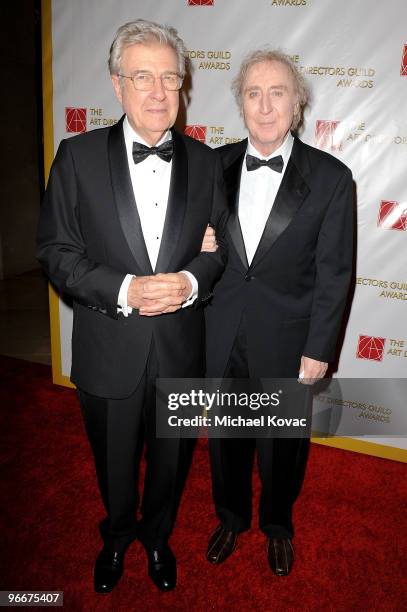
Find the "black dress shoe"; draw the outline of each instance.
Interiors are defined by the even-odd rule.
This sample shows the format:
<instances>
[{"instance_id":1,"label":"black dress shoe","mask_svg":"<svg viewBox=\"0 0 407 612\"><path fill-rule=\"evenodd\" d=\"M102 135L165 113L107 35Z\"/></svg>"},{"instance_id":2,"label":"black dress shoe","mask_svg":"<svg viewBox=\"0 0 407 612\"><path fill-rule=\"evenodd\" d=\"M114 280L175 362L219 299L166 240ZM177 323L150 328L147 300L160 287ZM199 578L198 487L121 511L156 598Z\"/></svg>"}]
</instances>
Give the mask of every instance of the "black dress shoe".
<instances>
[{"instance_id":1,"label":"black dress shoe","mask_svg":"<svg viewBox=\"0 0 407 612\"><path fill-rule=\"evenodd\" d=\"M236 548L237 536L238 534L232 531L228 531L220 524L213 533L209 541L207 551L206 557L209 562L213 564L220 564L228 558Z\"/></svg>"},{"instance_id":2,"label":"black dress shoe","mask_svg":"<svg viewBox=\"0 0 407 612\"><path fill-rule=\"evenodd\" d=\"M124 553L117 552L113 552L104 547L99 554L96 560L94 572L94 588L97 593L110 593L119 581L123 573Z\"/></svg>"},{"instance_id":3,"label":"black dress shoe","mask_svg":"<svg viewBox=\"0 0 407 612\"><path fill-rule=\"evenodd\" d=\"M270 538L268 545L268 562L270 567L275 574L279 576L286 576L290 573L294 560L294 551L290 538Z\"/></svg>"},{"instance_id":4,"label":"black dress shoe","mask_svg":"<svg viewBox=\"0 0 407 612\"><path fill-rule=\"evenodd\" d=\"M176 561L174 554L168 545L147 551L148 557L148 572L150 577L156 586L162 591L169 591L175 588L177 576Z\"/></svg>"}]
</instances>

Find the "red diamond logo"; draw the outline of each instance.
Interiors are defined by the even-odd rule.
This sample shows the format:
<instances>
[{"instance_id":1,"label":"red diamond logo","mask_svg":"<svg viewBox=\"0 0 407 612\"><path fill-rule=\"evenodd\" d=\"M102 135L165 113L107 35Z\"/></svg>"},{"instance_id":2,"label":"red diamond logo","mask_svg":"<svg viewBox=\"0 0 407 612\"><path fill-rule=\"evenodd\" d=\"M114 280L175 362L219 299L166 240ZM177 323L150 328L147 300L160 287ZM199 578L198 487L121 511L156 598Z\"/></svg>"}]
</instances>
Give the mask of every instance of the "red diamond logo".
<instances>
[{"instance_id":1,"label":"red diamond logo","mask_svg":"<svg viewBox=\"0 0 407 612\"><path fill-rule=\"evenodd\" d=\"M364 359L376 361L382 361L384 352L385 338L375 337L371 336L359 335L358 345L357 350L356 357L360 359Z\"/></svg>"},{"instance_id":2,"label":"red diamond logo","mask_svg":"<svg viewBox=\"0 0 407 612\"><path fill-rule=\"evenodd\" d=\"M205 143L206 141L206 126L198 125L187 125L184 130L184 133L189 136L201 142Z\"/></svg>"},{"instance_id":3,"label":"red diamond logo","mask_svg":"<svg viewBox=\"0 0 407 612\"><path fill-rule=\"evenodd\" d=\"M403 76L407 76L407 44L405 44L403 48L402 54L402 58L400 71L400 75Z\"/></svg>"},{"instance_id":4,"label":"red diamond logo","mask_svg":"<svg viewBox=\"0 0 407 612\"><path fill-rule=\"evenodd\" d=\"M87 108L80 108L66 107L65 110L66 132L77 133L82 133L87 131Z\"/></svg>"},{"instance_id":5,"label":"red diamond logo","mask_svg":"<svg viewBox=\"0 0 407 612\"><path fill-rule=\"evenodd\" d=\"M407 230L407 203L392 201L381 201L377 221L377 225L385 229L391 229L405 231Z\"/></svg>"},{"instance_id":6,"label":"red diamond logo","mask_svg":"<svg viewBox=\"0 0 407 612\"><path fill-rule=\"evenodd\" d=\"M188 0L188 6L213 6L214 4L214 0Z\"/></svg>"},{"instance_id":7,"label":"red diamond logo","mask_svg":"<svg viewBox=\"0 0 407 612\"><path fill-rule=\"evenodd\" d=\"M341 121L321 120L316 120L315 137L315 146L323 150L338 151L342 149L342 142L338 138L336 131Z\"/></svg>"}]
</instances>

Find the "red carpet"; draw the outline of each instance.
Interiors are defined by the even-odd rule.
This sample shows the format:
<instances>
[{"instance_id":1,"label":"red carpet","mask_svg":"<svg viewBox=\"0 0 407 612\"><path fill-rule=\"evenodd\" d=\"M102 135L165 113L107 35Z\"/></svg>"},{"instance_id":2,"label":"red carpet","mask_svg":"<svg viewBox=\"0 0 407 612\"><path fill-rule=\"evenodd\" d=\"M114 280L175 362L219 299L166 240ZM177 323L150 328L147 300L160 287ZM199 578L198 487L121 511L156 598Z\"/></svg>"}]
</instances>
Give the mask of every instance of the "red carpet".
<instances>
[{"instance_id":1,"label":"red carpet","mask_svg":"<svg viewBox=\"0 0 407 612\"><path fill-rule=\"evenodd\" d=\"M256 528L240 537L237 551L222 567L209 566L204 557L208 535L216 523L211 501L206 443L201 442L198 446L172 543L178 562L178 588L169 594L159 593L147 577L145 555L136 541L127 554L125 575L114 593L106 596L93 594L92 570L94 559L100 547L97 524L103 514L96 487L93 467L74 391L51 385L50 368L41 365L0 357L2 386L1 407L2 443L0 453L2 516L0 590L64 590L65 610L110 610L114 611L151 610L223 610L300 611L407 610L406 572L406 465L312 444L305 487L295 510L296 538L296 561L292 575L286 578L277 578L268 570L265 539Z\"/></svg>"}]
</instances>

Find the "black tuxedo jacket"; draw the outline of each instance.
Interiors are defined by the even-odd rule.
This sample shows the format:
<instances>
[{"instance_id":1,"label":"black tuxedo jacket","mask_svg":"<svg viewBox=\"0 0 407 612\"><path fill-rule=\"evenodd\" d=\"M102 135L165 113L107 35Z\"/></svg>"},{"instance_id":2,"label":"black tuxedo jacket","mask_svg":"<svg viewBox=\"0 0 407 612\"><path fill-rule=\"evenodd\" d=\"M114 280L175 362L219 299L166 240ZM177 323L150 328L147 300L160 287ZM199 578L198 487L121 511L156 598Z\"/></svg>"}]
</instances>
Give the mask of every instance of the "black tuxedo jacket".
<instances>
[{"instance_id":1,"label":"black tuxedo jacket","mask_svg":"<svg viewBox=\"0 0 407 612\"><path fill-rule=\"evenodd\" d=\"M190 377L202 375L204 370L204 324L203 309L198 307L211 295L213 285L223 271L226 252L224 238L227 213L221 164L217 152L202 144L173 130L174 152L169 196L164 230L155 272L175 272L188 269L197 279L199 288L198 298L194 306L155 317L141 317L136 310L127 318L117 312L117 300L120 287L126 274L148 275L153 273L145 245L130 178L122 126L122 121L110 128L100 129L62 141L54 161L41 211L38 232L38 257L53 284L61 291L73 297L72 369L71 380L82 390L100 397L119 398L128 396L134 391L145 367L152 339L157 352L161 377ZM216 253L200 253L202 239L208 222L214 225L220 246Z\"/></svg>"},{"instance_id":2,"label":"black tuxedo jacket","mask_svg":"<svg viewBox=\"0 0 407 612\"><path fill-rule=\"evenodd\" d=\"M309 146L295 138L289 162L252 263L248 265L237 209L241 172L248 140L218 148L223 163L230 213L226 234L229 249L228 262L225 272L215 287L213 299L206 309L207 335L207 375L212 376L223 376L243 313L247 334L250 376L267 377L298 377L301 355L327 362L334 360L337 339L351 275L353 235L353 186L351 171L333 156ZM256 202L253 200L253 215L256 215Z\"/></svg>"}]
</instances>

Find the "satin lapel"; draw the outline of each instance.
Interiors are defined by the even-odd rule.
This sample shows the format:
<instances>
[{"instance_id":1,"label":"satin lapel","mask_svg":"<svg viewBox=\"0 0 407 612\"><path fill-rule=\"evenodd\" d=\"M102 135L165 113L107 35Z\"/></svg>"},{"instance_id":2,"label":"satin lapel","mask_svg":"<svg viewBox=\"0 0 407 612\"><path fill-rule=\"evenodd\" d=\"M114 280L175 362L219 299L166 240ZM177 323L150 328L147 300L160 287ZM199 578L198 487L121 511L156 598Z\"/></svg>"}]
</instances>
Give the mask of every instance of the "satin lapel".
<instances>
[{"instance_id":1,"label":"satin lapel","mask_svg":"<svg viewBox=\"0 0 407 612\"><path fill-rule=\"evenodd\" d=\"M139 216L134 196L129 170L122 125L124 119L122 119L110 129L108 141L108 150L111 180L115 201L120 222L122 229L129 247L142 273L149 274L153 272L146 247L143 235Z\"/></svg>"},{"instance_id":2,"label":"satin lapel","mask_svg":"<svg viewBox=\"0 0 407 612\"><path fill-rule=\"evenodd\" d=\"M250 267L252 270L261 260L288 226L309 192L309 188L297 166L299 166L300 157L297 150L301 143L295 141L292 154L288 163L287 168L271 211L267 221L258 247Z\"/></svg>"},{"instance_id":3,"label":"satin lapel","mask_svg":"<svg viewBox=\"0 0 407 612\"><path fill-rule=\"evenodd\" d=\"M175 130L171 130L174 143L174 151L172 161L172 167L168 201L163 233L156 266L154 273L166 272L171 269L171 261L179 241L187 204L188 182L188 162L186 146L181 136Z\"/></svg>"},{"instance_id":4,"label":"satin lapel","mask_svg":"<svg viewBox=\"0 0 407 612\"><path fill-rule=\"evenodd\" d=\"M233 243L245 269L249 268L241 227L238 216L238 205L241 174L242 166L247 145L247 140L244 140L244 145L237 158L225 169L224 174L230 213L227 228Z\"/></svg>"}]
</instances>

